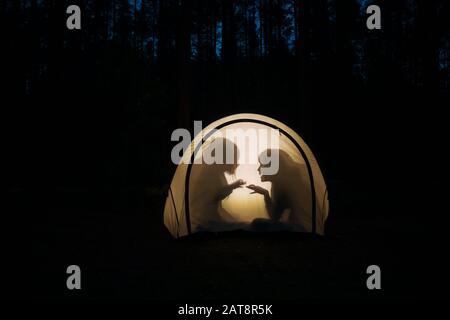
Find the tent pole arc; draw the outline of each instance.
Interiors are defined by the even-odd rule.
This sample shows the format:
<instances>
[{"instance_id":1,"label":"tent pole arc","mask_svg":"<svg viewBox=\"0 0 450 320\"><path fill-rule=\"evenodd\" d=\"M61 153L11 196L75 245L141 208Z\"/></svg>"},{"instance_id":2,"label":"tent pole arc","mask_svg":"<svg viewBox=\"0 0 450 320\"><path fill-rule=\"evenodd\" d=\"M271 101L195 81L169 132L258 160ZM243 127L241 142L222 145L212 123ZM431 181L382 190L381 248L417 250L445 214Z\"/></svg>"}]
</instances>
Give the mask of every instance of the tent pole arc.
<instances>
[{"instance_id":1,"label":"tent pole arc","mask_svg":"<svg viewBox=\"0 0 450 320\"><path fill-rule=\"evenodd\" d=\"M308 158L305 152L298 142L288 133L284 130L270 123L261 120L253 119L235 119L223 123L210 130L205 136L198 144L195 148L194 152L192 153L190 161L188 165L187 170L185 181L185 218L187 226L187 230L189 235L192 233L191 228L190 218L189 203L189 184L192 166L196 155L203 142L207 140L215 131L227 126L237 123L243 122L247 122L256 123L268 126L276 130L278 130L283 134L290 139L290 140L296 147L301 154L306 164L310 180L311 196L312 205L311 209L312 213L312 224L311 233L316 233L316 194L312 169Z\"/></svg>"}]
</instances>

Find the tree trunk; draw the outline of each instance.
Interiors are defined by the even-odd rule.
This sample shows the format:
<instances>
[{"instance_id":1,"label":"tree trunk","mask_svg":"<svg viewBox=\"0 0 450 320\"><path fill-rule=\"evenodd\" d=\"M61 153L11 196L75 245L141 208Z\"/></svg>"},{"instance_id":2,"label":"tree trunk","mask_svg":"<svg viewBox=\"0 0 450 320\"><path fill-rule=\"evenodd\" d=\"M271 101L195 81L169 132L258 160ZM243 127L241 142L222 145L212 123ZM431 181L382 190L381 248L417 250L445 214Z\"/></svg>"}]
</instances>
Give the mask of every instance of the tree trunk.
<instances>
[{"instance_id":1,"label":"tree trunk","mask_svg":"<svg viewBox=\"0 0 450 320\"><path fill-rule=\"evenodd\" d=\"M178 86L179 88L179 95L178 124L184 128L190 128L191 117L190 102L190 89L189 87L190 81L189 62L191 49L190 44L191 18L191 8L189 0L182 0L180 7L180 16L178 27L178 38L177 44L178 48L179 82Z\"/></svg>"}]
</instances>

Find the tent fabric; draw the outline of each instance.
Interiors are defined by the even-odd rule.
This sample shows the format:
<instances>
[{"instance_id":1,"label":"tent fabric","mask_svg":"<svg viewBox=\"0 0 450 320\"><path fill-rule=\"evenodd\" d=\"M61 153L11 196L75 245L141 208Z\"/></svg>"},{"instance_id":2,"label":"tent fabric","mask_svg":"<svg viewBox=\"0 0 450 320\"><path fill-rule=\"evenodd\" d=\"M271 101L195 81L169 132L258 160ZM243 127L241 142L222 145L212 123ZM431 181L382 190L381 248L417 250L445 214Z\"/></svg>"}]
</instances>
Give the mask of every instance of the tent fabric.
<instances>
[{"instance_id":1,"label":"tent fabric","mask_svg":"<svg viewBox=\"0 0 450 320\"><path fill-rule=\"evenodd\" d=\"M206 164L188 164L194 159L200 159L202 148L206 148L219 135L224 135L226 129L243 130L253 129L257 131L261 129L270 130L279 136L279 149L288 155L291 169L282 180L284 192L291 193L292 207L298 213L297 224L291 226L289 221L294 221L289 209L284 211L279 224L270 225L269 230L286 230L311 232L324 235L324 224L328 216L329 206L325 181L318 164L311 150L296 132L277 120L257 114L236 114L215 121L202 130L193 140L190 146L183 155L181 163L177 167L169 189L164 210L164 224L174 237L180 237L195 232L204 230L213 231L223 231L239 229L256 230L267 230L263 227L255 229L255 222L267 220L269 216L265 207L263 195L251 194L251 190L244 188L236 189L215 208L213 203L204 203L204 199L211 199L208 193L212 193L222 185L231 183L239 179L245 180L249 184L259 185L270 192L274 189L269 182L261 182L257 170L260 163L247 161L270 146L270 141L258 141L257 146L251 145L243 138L236 146L247 154L240 155L248 162L239 165L234 175L225 174L221 177L211 178L215 175L208 172L210 166ZM219 214L213 220L207 210L218 210ZM227 213L219 218L220 212Z\"/></svg>"}]
</instances>

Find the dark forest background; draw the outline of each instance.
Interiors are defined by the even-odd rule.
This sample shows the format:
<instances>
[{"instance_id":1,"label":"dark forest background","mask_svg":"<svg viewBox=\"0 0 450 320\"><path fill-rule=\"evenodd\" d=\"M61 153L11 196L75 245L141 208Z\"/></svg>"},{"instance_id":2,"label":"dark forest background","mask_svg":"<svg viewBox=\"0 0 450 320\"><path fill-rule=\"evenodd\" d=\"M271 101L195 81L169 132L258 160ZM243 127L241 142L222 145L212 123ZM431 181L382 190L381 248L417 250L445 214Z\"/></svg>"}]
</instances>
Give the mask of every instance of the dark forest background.
<instances>
[{"instance_id":1,"label":"dark forest background","mask_svg":"<svg viewBox=\"0 0 450 320\"><path fill-rule=\"evenodd\" d=\"M450 2L443 0L222 0L119 0L105 1L7 0L0 3L2 103L6 133L6 180L15 215L30 222L38 238L46 236L49 243L68 230L82 229L112 216L151 215L152 230L161 229L162 206L175 166L170 162L171 132L178 127L192 128L194 120L201 120L206 124L232 113L249 112L264 114L286 123L302 136L315 153L330 189L331 220L340 217L397 216L409 221L412 216L445 217L440 201L445 198L443 172L449 99L450 31L449 24ZM365 8L372 3L380 5L382 13L382 30L367 30ZM65 9L71 4L79 5L82 12L81 30L67 30ZM47 244L33 250L35 255L45 255Z\"/></svg>"}]
</instances>

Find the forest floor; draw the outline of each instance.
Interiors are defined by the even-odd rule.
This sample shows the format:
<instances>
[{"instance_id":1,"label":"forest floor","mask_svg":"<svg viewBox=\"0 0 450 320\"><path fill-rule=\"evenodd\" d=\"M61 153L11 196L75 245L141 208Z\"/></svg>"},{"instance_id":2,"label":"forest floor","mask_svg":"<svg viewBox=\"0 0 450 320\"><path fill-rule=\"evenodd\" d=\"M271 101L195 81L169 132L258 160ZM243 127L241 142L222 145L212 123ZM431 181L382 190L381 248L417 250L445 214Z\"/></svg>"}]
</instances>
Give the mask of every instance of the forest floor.
<instances>
[{"instance_id":1,"label":"forest floor","mask_svg":"<svg viewBox=\"0 0 450 320\"><path fill-rule=\"evenodd\" d=\"M431 291L444 272L438 264L433 264L436 248L433 244L440 239L424 235L420 219L367 216L340 218L344 214L331 210L324 237L294 233L255 233L240 231L213 234L201 233L176 240L172 239L162 223L162 212L156 206L151 209L104 211L92 211L85 208L53 208L48 210L47 220L38 219L34 221L32 233L34 240L32 246L35 275L31 295L35 298L133 298L170 301L224 300L277 300L339 298L413 298L438 296L438 291ZM66 267L72 264L78 264L82 271L82 290L76 293L66 289ZM373 264L380 266L382 274L382 290L368 290L366 286L366 268Z\"/></svg>"}]
</instances>

